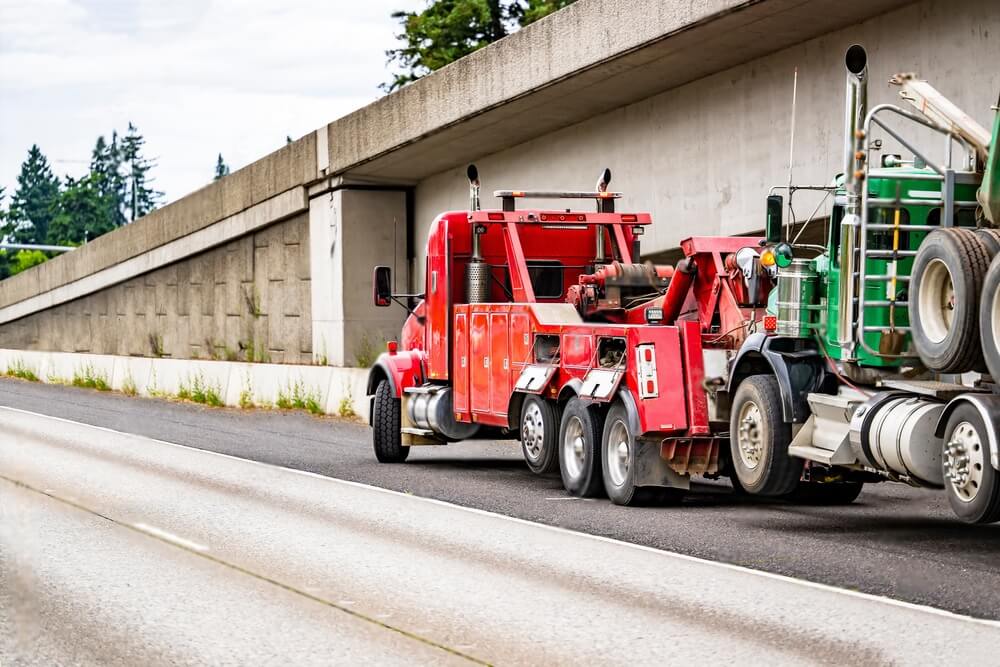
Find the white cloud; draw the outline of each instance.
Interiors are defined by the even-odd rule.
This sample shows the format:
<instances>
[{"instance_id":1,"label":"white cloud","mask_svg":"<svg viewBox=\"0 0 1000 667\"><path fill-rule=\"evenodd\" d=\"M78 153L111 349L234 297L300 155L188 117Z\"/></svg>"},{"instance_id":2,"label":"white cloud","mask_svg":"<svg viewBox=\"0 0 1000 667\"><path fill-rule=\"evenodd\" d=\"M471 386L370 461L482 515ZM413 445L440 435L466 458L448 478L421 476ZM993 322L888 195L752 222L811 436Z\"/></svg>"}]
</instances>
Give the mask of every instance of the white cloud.
<instances>
[{"instance_id":1,"label":"white cloud","mask_svg":"<svg viewBox=\"0 0 1000 667\"><path fill-rule=\"evenodd\" d=\"M393 46L398 26L389 16L394 10L422 7L424 0L289 0L280 3L273 0L22 0L0 0L0 185L12 192L19 167L31 143L39 144L59 175L84 173L96 137L134 122L147 139L147 154L157 159L156 184L171 201L209 182L218 152L236 169L283 145L286 135L298 137L379 97L378 84L388 79L384 51Z\"/></svg>"}]
</instances>

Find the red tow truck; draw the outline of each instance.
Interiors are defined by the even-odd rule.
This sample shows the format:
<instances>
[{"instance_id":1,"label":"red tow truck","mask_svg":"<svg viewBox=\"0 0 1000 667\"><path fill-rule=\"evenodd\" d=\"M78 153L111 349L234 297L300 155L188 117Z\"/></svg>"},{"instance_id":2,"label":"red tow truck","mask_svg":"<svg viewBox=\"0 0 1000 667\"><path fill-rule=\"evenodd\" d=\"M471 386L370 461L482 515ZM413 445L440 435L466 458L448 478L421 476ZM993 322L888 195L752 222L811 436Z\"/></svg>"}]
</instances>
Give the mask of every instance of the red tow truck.
<instances>
[{"instance_id":1,"label":"red tow truck","mask_svg":"<svg viewBox=\"0 0 1000 667\"><path fill-rule=\"evenodd\" d=\"M767 296L775 281L774 262L758 237L692 237L681 242L684 258L674 267L638 263L640 240L650 214L615 212L620 194L607 191L611 173L606 169L594 192L497 191L501 209L480 211L478 172L470 165L470 210L441 213L432 224L427 244L425 293L417 295L393 295L390 267L376 267L373 280L374 304L387 307L395 300L410 311L399 342L391 341L371 370L368 383L375 455L380 462L404 462L412 445L440 445L476 437L519 438L530 470L541 475L559 470L567 492L580 496L607 494L614 503L626 505L661 501L682 496L693 474L712 476L727 474L729 415L724 391L731 359L749 334L775 322L765 314ZM521 199L554 199L596 202L596 210L516 208Z\"/></svg>"}]
</instances>

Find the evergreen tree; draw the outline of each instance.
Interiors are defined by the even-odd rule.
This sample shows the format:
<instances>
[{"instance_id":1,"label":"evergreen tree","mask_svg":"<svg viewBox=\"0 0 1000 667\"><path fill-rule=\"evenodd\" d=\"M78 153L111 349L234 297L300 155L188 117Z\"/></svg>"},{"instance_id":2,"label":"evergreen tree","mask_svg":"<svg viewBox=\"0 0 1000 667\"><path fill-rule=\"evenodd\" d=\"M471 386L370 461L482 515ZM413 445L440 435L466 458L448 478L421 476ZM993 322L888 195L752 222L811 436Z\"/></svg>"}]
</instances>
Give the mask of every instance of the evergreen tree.
<instances>
[{"instance_id":1,"label":"evergreen tree","mask_svg":"<svg viewBox=\"0 0 1000 667\"><path fill-rule=\"evenodd\" d=\"M91 186L96 188L102 200L106 206L107 225L101 226L120 227L126 223L125 212L125 205L127 186L126 180L122 173L122 151L116 130L111 133L111 143L106 143L104 136L99 136L92 152L90 167L90 176L93 180Z\"/></svg>"},{"instance_id":2,"label":"evergreen tree","mask_svg":"<svg viewBox=\"0 0 1000 667\"><path fill-rule=\"evenodd\" d=\"M6 238L11 242L40 244L45 243L59 193L59 179L54 176L47 160L36 144L32 146L17 178L17 189L14 193L3 229Z\"/></svg>"},{"instance_id":3,"label":"evergreen tree","mask_svg":"<svg viewBox=\"0 0 1000 667\"><path fill-rule=\"evenodd\" d=\"M510 32L539 19L570 4L575 0L429 0L426 8L419 12L396 12L391 15L402 24L403 32L396 37L404 46L387 51L388 64L397 63L404 71L394 74L392 81L380 85L385 92L390 92L506 36Z\"/></svg>"},{"instance_id":4,"label":"evergreen tree","mask_svg":"<svg viewBox=\"0 0 1000 667\"><path fill-rule=\"evenodd\" d=\"M230 168L225 162L221 153L219 153L215 169L215 175L213 180L217 181L226 176L230 174Z\"/></svg>"},{"instance_id":5,"label":"evergreen tree","mask_svg":"<svg viewBox=\"0 0 1000 667\"><path fill-rule=\"evenodd\" d=\"M164 194L151 188L152 180L147 174L155 164L143 156L142 151L145 140L134 125L130 122L128 126L128 131L121 144L121 159L125 170L128 187L124 204L124 208L128 211L127 220L131 222L138 218L143 216L154 210Z\"/></svg>"},{"instance_id":6,"label":"evergreen tree","mask_svg":"<svg viewBox=\"0 0 1000 667\"><path fill-rule=\"evenodd\" d=\"M7 278L11 275L10 259L6 250L0 250L0 280ZM6 217L6 213L2 207L0 207L0 228L2 228L5 223ZM0 187L0 204L2 204L5 193L5 188Z\"/></svg>"},{"instance_id":7,"label":"evergreen tree","mask_svg":"<svg viewBox=\"0 0 1000 667\"><path fill-rule=\"evenodd\" d=\"M105 177L97 172L92 172L80 179L66 178L64 187L58 199L53 220L49 229L48 242L55 245L79 245L95 238L116 228L115 220L111 214L120 212L115 208L114 194L101 191L105 184Z\"/></svg>"}]
</instances>

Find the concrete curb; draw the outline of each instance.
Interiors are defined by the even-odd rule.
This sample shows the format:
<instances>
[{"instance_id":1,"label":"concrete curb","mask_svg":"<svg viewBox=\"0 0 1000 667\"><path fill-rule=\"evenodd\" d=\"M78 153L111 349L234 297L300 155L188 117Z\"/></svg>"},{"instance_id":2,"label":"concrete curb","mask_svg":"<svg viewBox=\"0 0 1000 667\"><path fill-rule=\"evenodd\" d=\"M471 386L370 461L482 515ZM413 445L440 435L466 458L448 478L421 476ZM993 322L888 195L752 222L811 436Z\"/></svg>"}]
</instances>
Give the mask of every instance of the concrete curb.
<instances>
[{"instance_id":1,"label":"concrete curb","mask_svg":"<svg viewBox=\"0 0 1000 667\"><path fill-rule=\"evenodd\" d=\"M71 383L74 378L90 377L104 382L112 389L142 396L175 397L184 389L190 390L197 385L208 389L226 406L243 407L250 403L260 407L276 406L280 399L306 401L325 414L344 416L356 415L363 419L368 417L368 402L365 396L368 369L321 366L137 357L58 352L0 349L0 372L9 374L17 368L29 372L45 383Z\"/></svg>"}]
</instances>

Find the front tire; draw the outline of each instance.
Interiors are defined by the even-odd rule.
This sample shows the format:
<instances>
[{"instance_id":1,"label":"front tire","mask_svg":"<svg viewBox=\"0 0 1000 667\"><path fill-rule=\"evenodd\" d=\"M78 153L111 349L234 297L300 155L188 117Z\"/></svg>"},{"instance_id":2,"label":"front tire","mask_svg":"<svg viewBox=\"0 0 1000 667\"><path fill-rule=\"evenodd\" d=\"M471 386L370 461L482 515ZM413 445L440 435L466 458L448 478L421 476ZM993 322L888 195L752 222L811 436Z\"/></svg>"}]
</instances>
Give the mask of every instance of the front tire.
<instances>
[{"instance_id":1,"label":"front tire","mask_svg":"<svg viewBox=\"0 0 1000 667\"><path fill-rule=\"evenodd\" d=\"M765 496L782 496L790 493L796 488L804 466L802 460L789 456L788 447L791 441L791 426L783 420L780 390L776 378L771 375L754 375L745 379L739 386L734 396L730 420L730 453L734 472L741 486L747 493Z\"/></svg>"},{"instance_id":2,"label":"front tire","mask_svg":"<svg viewBox=\"0 0 1000 667\"><path fill-rule=\"evenodd\" d=\"M601 434L604 421L598 409L590 406L575 396L568 403L563 412L559 436L559 463L561 476L565 490L572 495L580 497L596 497L601 495L603 491L600 450Z\"/></svg>"},{"instance_id":3,"label":"front tire","mask_svg":"<svg viewBox=\"0 0 1000 667\"><path fill-rule=\"evenodd\" d=\"M394 396L388 380L382 380L377 386L374 398L372 420L373 446L376 459L382 463L402 463L408 456L410 448L401 444L401 401Z\"/></svg>"},{"instance_id":4,"label":"front tire","mask_svg":"<svg viewBox=\"0 0 1000 667\"><path fill-rule=\"evenodd\" d=\"M608 496L614 504L628 506L659 504L670 502L679 502L685 493L683 489L643 486L637 486L635 482L639 442L635 436L624 404L617 400L610 410L604 425L601 448L603 483Z\"/></svg>"},{"instance_id":5,"label":"front tire","mask_svg":"<svg viewBox=\"0 0 1000 667\"><path fill-rule=\"evenodd\" d=\"M957 407L948 420L943 446L942 465L945 483L945 491L952 509L963 522L980 524L991 523L1000 520L1000 477L991 464L988 440L987 427L979 411L972 405L964 404Z\"/></svg>"},{"instance_id":6,"label":"front tire","mask_svg":"<svg viewBox=\"0 0 1000 667\"><path fill-rule=\"evenodd\" d=\"M523 403L521 413L521 440L523 456L530 470L539 475L555 472L559 465L558 450L559 419L555 406L550 402L536 395L528 395Z\"/></svg>"}]
</instances>

